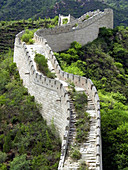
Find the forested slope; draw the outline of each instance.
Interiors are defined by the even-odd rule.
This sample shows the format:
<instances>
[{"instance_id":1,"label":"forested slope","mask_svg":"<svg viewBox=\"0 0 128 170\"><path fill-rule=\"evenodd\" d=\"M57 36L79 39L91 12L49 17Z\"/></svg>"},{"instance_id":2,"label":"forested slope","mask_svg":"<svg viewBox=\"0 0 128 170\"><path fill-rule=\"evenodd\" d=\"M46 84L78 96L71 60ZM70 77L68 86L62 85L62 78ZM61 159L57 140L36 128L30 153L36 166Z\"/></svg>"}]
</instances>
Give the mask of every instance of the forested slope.
<instances>
[{"instance_id":1,"label":"forested slope","mask_svg":"<svg viewBox=\"0 0 128 170\"><path fill-rule=\"evenodd\" d=\"M58 21L58 17L56 17L52 19L41 19L34 21L30 20L32 19L26 20L10 21L0 21L0 52L3 53L7 52L9 48L14 48L14 42L16 34L17 34L21 31L27 29L36 29L42 27L48 28L53 26L56 25L57 25Z\"/></svg>"},{"instance_id":2,"label":"forested slope","mask_svg":"<svg viewBox=\"0 0 128 170\"><path fill-rule=\"evenodd\" d=\"M0 56L0 169L3 170L9 169L14 170L33 169L43 169L41 168L52 170L57 169L60 156L60 142L59 138L55 134L55 128L53 123L51 129L48 127L39 112L40 106L37 105L34 100L34 97L29 95L26 88L22 86L22 81L19 76L16 66L12 61L12 57L13 53L11 51L8 53Z\"/></svg>"},{"instance_id":3,"label":"forested slope","mask_svg":"<svg viewBox=\"0 0 128 170\"><path fill-rule=\"evenodd\" d=\"M85 13L89 11L97 10L98 9L102 10L106 8L110 8L111 7L114 11L114 25L117 26L121 24L126 25L128 25L128 15L127 10L128 4L127 0L118 1L112 0L106 0L105 3L100 1L94 0L89 0L91 1L85 0L30 0L18 0L20 1L14 0L1 0L0 3L0 20L15 20L32 18L33 19L43 18L47 17L47 18L51 17L52 18L59 14L63 14L66 15L70 14L75 17L79 17Z\"/></svg>"},{"instance_id":4,"label":"forested slope","mask_svg":"<svg viewBox=\"0 0 128 170\"><path fill-rule=\"evenodd\" d=\"M45 169L50 170L57 169L60 157L61 143L56 131L54 126L54 122L52 122L52 126L48 127L46 123L40 114L40 106L35 102L34 97L29 95L27 90L22 84L22 80L20 80L19 74L15 63L13 63L13 51L12 53L15 34L22 30L23 28L27 27L31 28L34 27L38 27L42 25L47 26L53 24L53 20L41 20L34 23L29 21L9 22L1 22L0 30L3 32L0 35L0 40L2 45L0 49L2 53L0 55L0 170L8 170L6 169L14 170ZM8 49L12 46L12 50Z\"/></svg>"},{"instance_id":5,"label":"forested slope","mask_svg":"<svg viewBox=\"0 0 128 170\"><path fill-rule=\"evenodd\" d=\"M115 16L114 14L115 18L116 16L115 21L116 23L115 24L117 27L120 23L126 26L128 26L128 1L126 0L104 0L104 2L108 4L111 8L113 8Z\"/></svg>"},{"instance_id":6,"label":"forested slope","mask_svg":"<svg viewBox=\"0 0 128 170\"><path fill-rule=\"evenodd\" d=\"M90 78L98 89L98 93L100 98L101 110L102 137L103 147L103 170L121 170L128 167L128 142L127 144L128 138L128 28L118 27L113 30L104 28L100 29L99 37L91 43L89 43L82 48L79 43L75 42L71 44L71 48L66 51L59 53L55 53L56 56L63 70L67 72L84 76Z\"/></svg>"},{"instance_id":7,"label":"forested slope","mask_svg":"<svg viewBox=\"0 0 128 170\"><path fill-rule=\"evenodd\" d=\"M40 12L42 12L42 13L44 16L46 12L50 7L51 9L57 0L1 0L0 3L0 20L11 20L15 19L16 20L23 19L27 19L32 17L33 16L34 16Z\"/></svg>"}]
</instances>

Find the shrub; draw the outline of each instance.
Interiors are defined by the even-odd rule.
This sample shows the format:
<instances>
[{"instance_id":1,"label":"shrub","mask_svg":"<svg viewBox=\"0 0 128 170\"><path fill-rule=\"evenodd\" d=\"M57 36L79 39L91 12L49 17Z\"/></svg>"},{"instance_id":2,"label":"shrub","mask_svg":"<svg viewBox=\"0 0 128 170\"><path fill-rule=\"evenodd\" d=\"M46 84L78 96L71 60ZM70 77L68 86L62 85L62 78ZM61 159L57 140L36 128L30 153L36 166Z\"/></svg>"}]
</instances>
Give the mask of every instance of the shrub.
<instances>
[{"instance_id":1,"label":"shrub","mask_svg":"<svg viewBox=\"0 0 128 170\"><path fill-rule=\"evenodd\" d=\"M30 170L29 162L30 161L26 160L26 154L23 155L19 156L18 156L14 158L10 165L10 170L24 170L22 169L26 170Z\"/></svg>"},{"instance_id":2,"label":"shrub","mask_svg":"<svg viewBox=\"0 0 128 170\"><path fill-rule=\"evenodd\" d=\"M81 153L77 150L76 149L72 151L71 158L75 160L79 160L81 157Z\"/></svg>"},{"instance_id":3,"label":"shrub","mask_svg":"<svg viewBox=\"0 0 128 170\"><path fill-rule=\"evenodd\" d=\"M11 137L9 133L7 134L9 135L5 136L4 140L3 151L7 153L7 151L8 153L11 147Z\"/></svg>"},{"instance_id":4,"label":"shrub","mask_svg":"<svg viewBox=\"0 0 128 170\"><path fill-rule=\"evenodd\" d=\"M29 43L28 41L29 44L34 44L35 41L33 39L29 39Z\"/></svg>"},{"instance_id":5,"label":"shrub","mask_svg":"<svg viewBox=\"0 0 128 170\"><path fill-rule=\"evenodd\" d=\"M88 15L86 15L86 19L87 19L91 16Z\"/></svg>"},{"instance_id":6,"label":"shrub","mask_svg":"<svg viewBox=\"0 0 128 170\"><path fill-rule=\"evenodd\" d=\"M77 22L73 27L77 27L78 26Z\"/></svg>"},{"instance_id":7,"label":"shrub","mask_svg":"<svg viewBox=\"0 0 128 170\"><path fill-rule=\"evenodd\" d=\"M24 34L22 35L21 40L29 44L33 44L34 43L33 36L34 38L34 33L36 30L37 29L31 30L26 29Z\"/></svg>"},{"instance_id":8,"label":"shrub","mask_svg":"<svg viewBox=\"0 0 128 170\"><path fill-rule=\"evenodd\" d=\"M3 163L4 164L0 164L0 170L7 170L7 166Z\"/></svg>"},{"instance_id":9,"label":"shrub","mask_svg":"<svg viewBox=\"0 0 128 170\"><path fill-rule=\"evenodd\" d=\"M63 19L63 24L67 24L68 23L68 19L66 18L67 19Z\"/></svg>"},{"instance_id":10,"label":"shrub","mask_svg":"<svg viewBox=\"0 0 128 170\"><path fill-rule=\"evenodd\" d=\"M122 170L128 170L128 167L127 167Z\"/></svg>"},{"instance_id":11,"label":"shrub","mask_svg":"<svg viewBox=\"0 0 128 170\"><path fill-rule=\"evenodd\" d=\"M74 98L75 102L74 100L75 108L77 109L85 107L85 106L87 103L87 97L85 93L84 92L82 93L75 92L74 94Z\"/></svg>"},{"instance_id":12,"label":"shrub","mask_svg":"<svg viewBox=\"0 0 128 170\"><path fill-rule=\"evenodd\" d=\"M82 162L80 165L79 169L77 170L88 170L88 167L85 162Z\"/></svg>"},{"instance_id":13,"label":"shrub","mask_svg":"<svg viewBox=\"0 0 128 170\"><path fill-rule=\"evenodd\" d=\"M6 162L5 161L7 157L7 154L3 152L0 151L0 163Z\"/></svg>"},{"instance_id":14,"label":"shrub","mask_svg":"<svg viewBox=\"0 0 128 170\"><path fill-rule=\"evenodd\" d=\"M78 50L82 48L82 45L79 43L75 41L71 43L71 48L74 48Z\"/></svg>"},{"instance_id":15,"label":"shrub","mask_svg":"<svg viewBox=\"0 0 128 170\"><path fill-rule=\"evenodd\" d=\"M53 20L54 25L58 25L58 21L59 17L57 16L55 16Z\"/></svg>"},{"instance_id":16,"label":"shrub","mask_svg":"<svg viewBox=\"0 0 128 170\"><path fill-rule=\"evenodd\" d=\"M55 74L50 72L49 68L48 67L47 60L44 55L38 54L36 54L34 59L37 65L38 70L44 74L46 76L50 78L55 78Z\"/></svg>"},{"instance_id":17,"label":"shrub","mask_svg":"<svg viewBox=\"0 0 128 170\"><path fill-rule=\"evenodd\" d=\"M84 143L87 137L89 129L90 131L90 126L89 122L90 118L89 114L86 112L87 98L86 94L84 92L82 93L78 92L74 91L76 92L72 92L71 97L72 95L72 100L73 98L74 102L73 101L77 115L76 129L77 133L76 138L77 142L82 143L83 141Z\"/></svg>"}]
</instances>

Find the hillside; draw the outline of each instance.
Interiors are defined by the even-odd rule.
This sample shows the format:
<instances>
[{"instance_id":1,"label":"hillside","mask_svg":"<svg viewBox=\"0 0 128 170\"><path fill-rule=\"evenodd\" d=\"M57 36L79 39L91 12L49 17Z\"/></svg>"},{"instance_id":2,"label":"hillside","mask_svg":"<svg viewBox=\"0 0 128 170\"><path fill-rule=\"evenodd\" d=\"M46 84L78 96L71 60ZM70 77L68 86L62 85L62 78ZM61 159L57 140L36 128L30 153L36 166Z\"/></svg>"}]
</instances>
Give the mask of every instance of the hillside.
<instances>
[{"instance_id":1,"label":"hillside","mask_svg":"<svg viewBox=\"0 0 128 170\"><path fill-rule=\"evenodd\" d=\"M8 169L12 170L17 169L15 170L20 170L27 169L25 170L33 169L31 170L44 168L50 170L57 169L60 156L60 139L56 136L54 124L53 123L51 128L47 126L46 121L44 121L39 111L41 107L35 103L34 97L29 95L27 89L22 85L22 81L19 76L16 66L13 62L12 54L14 54L10 51L6 54L0 55L0 170L6 170Z\"/></svg>"},{"instance_id":2,"label":"hillside","mask_svg":"<svg viewBox=\"0 0 128 170\"><path fill-rule=\"evenodd\" d=\"M55 53L56 56L60 64L62 69L67 72L87 77L91 79L97 88L100 99L101 109L101 126L102 132L103 154L103 170L122 170L128 167L128 142L127 144L128 138L128 68L128 28L118 27L113 30L104 28L100 29L99 37L91 43L89 43L82 48L79 43L75 42L71 44L71 48L66 51L59 53Z\"/></svg>"},{"instance_id":3,"label":"hillside","mask_svg":"<svg viewBox=\"0 0 128 170\"><path fill-rule=\"evenodd\" d=\"M47 9L52 8L56 1L57 0L19 0L21 1L17 0L1 0L0 3L0 20L12 20L27 19L32 17L33 16L34 16L40 12L44 13L42 14L44 15L46 13Z\"/></svg>"},{"instance_id":4,"label":"hillside","mask_svg":"<svg viewBox=\"0 0 128 170\"><path fill-rule=\"evenodd\" d=\"M74 0L64 0L55 4L55 6L51 9L48 10L45 16L48 17L48 16L52 17L59 14L59 13L61 14L68 15L69 13L76 18L77 18L89 11L93 11L98 9L103 10L106 8L112 8L114 11L114 26L117 26L121 24L127 26L128 24L128 14L126 9L122 10L121 8L113 6L108 2L108 3L104 3L100 1L90 0L91 1L85 0L76 1ZM38 18L39 16L44 17L42 14L43 13L41 13L37 14ZM126 4L128 5L128 3L126 0Z\"/></svg>"},{"instance_id":5,"label":"hillside","mask_svg":"<svg viewBox=\"0 0 128 170\"><path fill-rule=\"evenodd\" d=\"M10 48L13 49L14 45L14 43L15 35L19 33L21 31L27 29L36 29L42 27L43 27L47 28L57 24L58 23L57 18L56 16L56 18L51 20L49 19L41 19L34 21L30 20L32 19L27 20L11 21L0 21L0 52L3 53L8 52L9 47Z\"/></svg>"},{"instance_id":6,"label":"hillside","mask_svg":"<svg viewBox=\"0 0 128 170\"><path fill-rule=\"evenodd\" d=\"M52 170L57 169L59 161L60 155L60 149L61 145L60 140L57 135L53 122L51 127L48 127L46 123L40 114L40 107L35 101L34 97L29 95L27 89L23 87L22 80L20 80L19 74L15 63L13 63L13 52L11 51L11 47L13 51L14 46L14 42L15 34L27 27L28 28L37 28L41 26L48 26L52 24L56 20L43 20L37 21L33 23L29 20L20 21L0 22L0 32L1 30L0 39L1 46L0 51L1 51L0 58L0 169L3 170L11 169L9 170L38 169L43 169L41 168Z\"/></svg>"},{"instance_id":7,"label":"hillside","mask_svg":"<svg viewBox=\"0 0 128 170\"><path fill-rule=\"evenodd\" d=\"M35 20L35 19L48 17L52 18L59 14L62 14L66 15L70 14L75 17L79 17L85 13L91 10L91 11L94 10L98 9L102 10L106 8L110 8L111 7L114 11L114 22L115 26L117 26L121 24L126 25L128 25L128 16L127 9L128 3L126 0L118 1L120 2L113 0L106 0L105 3L99 1L91 0L90 1L86 0L47 0L43 1L39 0L34 0L36 1L30 0L17 1L11 0L1 0L0 5L0 20L13 20L26 19L31 18Z\"/></svg>"},{"instance_id":8,"label":"hillside","mask_svg":"<svg viewBox=\"0 0 128 170\"><path fill-rule=\"evenodd\" d=\"M117 0L105 0L103 1L107 3L112 7L113 7L117 9L118 8L121 10L127 10L128 8L128 4L127 0L119 0L121 1Z\"/></svg>"}]
</instances>

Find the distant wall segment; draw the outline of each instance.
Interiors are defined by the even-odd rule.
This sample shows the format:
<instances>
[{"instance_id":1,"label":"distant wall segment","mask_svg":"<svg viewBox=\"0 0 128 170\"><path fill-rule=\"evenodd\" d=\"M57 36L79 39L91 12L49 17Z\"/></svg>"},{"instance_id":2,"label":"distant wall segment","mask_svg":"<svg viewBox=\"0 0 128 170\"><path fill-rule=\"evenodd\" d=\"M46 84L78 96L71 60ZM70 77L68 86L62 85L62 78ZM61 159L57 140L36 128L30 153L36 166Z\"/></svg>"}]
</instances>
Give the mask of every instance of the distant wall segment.
<instances>
[{"instance_id":1,"label":"distant wall segment","mask_svg":"<svg viewBox=\"0 0 128 170\"><path fill-rule=\"evenodd\" d=\"M84 45L89 42L91 42L98 37L99 29L99 28L104 27L109 28L113 28L113 10L111 9L106 9L102 12L98 10L94 12L89 12L85 14L79 18L66 25L60 26L54 27L56 28L45 29L41 29L36 32L34 38L35 36L35 40L37 40L37 36L45 38L52 49L54 51L62 51L68 49L73 41L76 41L83 45Z\"/></svg>"}]
</instances>

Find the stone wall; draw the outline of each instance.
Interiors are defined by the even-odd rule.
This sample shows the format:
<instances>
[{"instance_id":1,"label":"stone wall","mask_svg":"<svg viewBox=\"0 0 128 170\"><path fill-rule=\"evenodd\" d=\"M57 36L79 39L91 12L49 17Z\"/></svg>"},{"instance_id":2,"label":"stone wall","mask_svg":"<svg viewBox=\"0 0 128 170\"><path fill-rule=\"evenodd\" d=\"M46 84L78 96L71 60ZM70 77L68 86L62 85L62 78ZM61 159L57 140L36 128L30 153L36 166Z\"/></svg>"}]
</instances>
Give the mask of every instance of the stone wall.
<instances>
[{"instance_id":1,"label":"stone wall","mask_svg":"<svg viewBox=\"0 0 128 170\"><path fill-rule=\"evenodd\" d=\"M60 80L66 81L70 79L75 85L76 86L80 87L86 90L91 98L95 106L97 123L97 142L96 146L97 150L96 156L97 154L97 168L98 166L99 170L102 170L102 151L101 134L101 126L100 109L100 101L98 96L97 91L94 85L91 80L81 76L75 75L62 71L57 60L56 59L52 50L45 39L42 37L36 35L36 39L39 44L41 41L42 47L45 51L46 52L49 59L51 61L56 73L58 74ZM60 160L59 169L60 167L60 170L63 165L64 157L62 162L62 160Z\"/></svg>"},{"instance_id":2,"label":"stone wall","mask_svg":"<svg viewBox=\"0 0 128 170\"><path fill-rule=\"evenodd\" d=\"M97 170L102 170L102 154L101 131L100 104L99 98L95 87L91 80L80 76L67 73L62 71L53 53L52 49L55 51L60 51L69 48L71 42L76 41L80 42L83 45L90 41L94 40L98 36L99 28L102 27L113 28L113 13L111 9L106 9L103 13L98 10L84 15L78 19L72 22L66 26L57 27L52 29L43 29L39 30L35 33L34 37L37 43L41 44L43 49L51 62L60 80L66 81L70 79L75 85L82 88L86 90L93 102L95 106L97 124L96 135L97 133L96 154L96 162ZM14 58L14 62L16 62L20 75L23 80L24 85L28 88L29 93L34 96L36 101L42 105L41 113L45 120L46 119L49 125L53 120L56 127L62 140L61 155L58 169L60 170L64 168L63 167L68 143L68 139L70 123L70 111L71 111L68 93L64 88L60 81L54 79L50 79L44 76L35 69L34 64L30 55L28 51L25 43L21 43L20 38L24 32L20 32L16 37L15 41ZM88 14L91 17L87 20L84 20ZM76 27L75 24L79 24Z\"/></svg>"},{"instance_id":3,"label":"stone wall","mask_svg":"<svg viewBox=\"0 0 128 170\"><path fill-rule=\"evenodd\" d=\"M79 18L70 23L66 25L48 29L42 29L38 30L35 34L35 40L37 40L37 36L45 38L52 49L54 51L62 51L68 49L73 41L76 41L83 45L84 45L87 43L92 41L98 37L99 29L99 28L104 27L109 28L113 28L113 10L109 9L106 9L102 12L98 10L94 12L89 12L85 14Z\"/></svg>"},{"instance_id":4,"label":"stone wall","mask_svg":"<svg viewBox=\"0 0 128 170\"><path fill-rule=\"evenodd\" d=\"M14 62L16 62L19 72L20 76L23 81L24 86L28 88L28 92L33 96L34 96L36 101L42 105L41 113L44 118L47 122L49 125L54 119L54 123L57 129L62 140L67 138L70 120L70 112L69 97L66 91L63 86L58 80L50 79L44 76L36 70L33 63L30 55L28 51L25 43L21 43L19 39L23 32L21 32L21 33L17 35L15 40L14 55Z\"/></svg>"}]
</instances>

